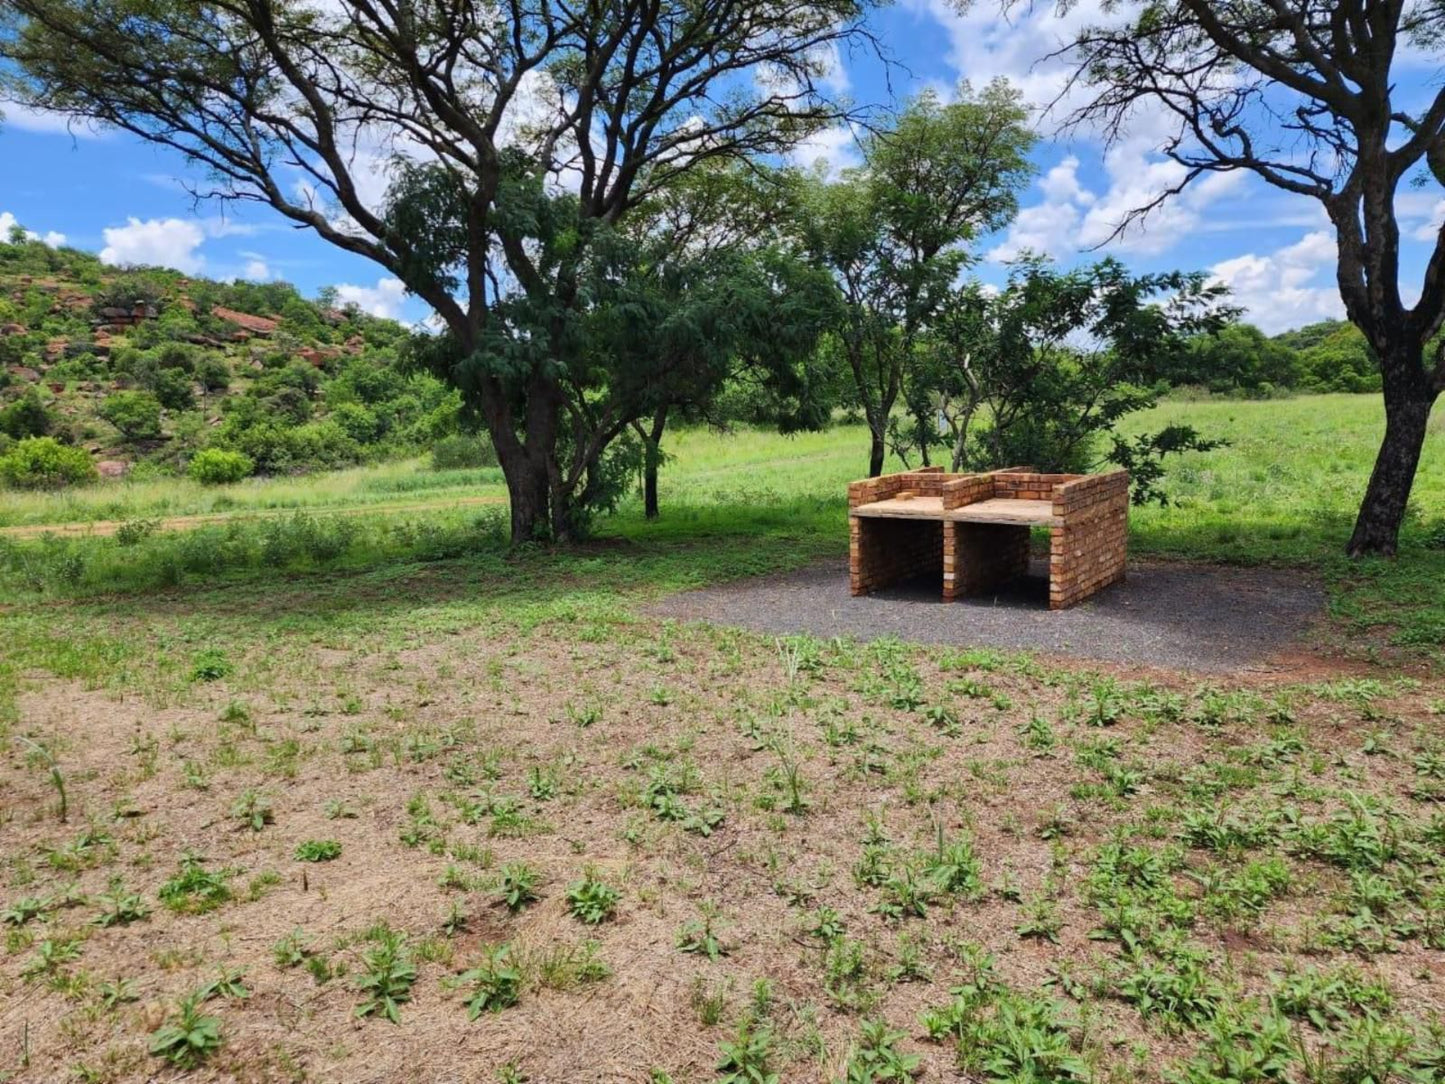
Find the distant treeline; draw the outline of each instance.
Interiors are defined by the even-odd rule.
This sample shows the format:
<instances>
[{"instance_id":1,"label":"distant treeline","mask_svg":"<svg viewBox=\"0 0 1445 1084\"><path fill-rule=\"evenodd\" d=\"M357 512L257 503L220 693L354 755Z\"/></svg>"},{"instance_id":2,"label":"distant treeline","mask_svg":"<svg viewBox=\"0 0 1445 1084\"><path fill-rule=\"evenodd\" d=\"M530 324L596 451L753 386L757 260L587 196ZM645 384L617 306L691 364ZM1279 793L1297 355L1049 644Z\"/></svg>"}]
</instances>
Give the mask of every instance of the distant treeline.
<instances>
[{"instance_id":1,"label":"distant treeline","mask_svg":"<svg viewBox=\"0 0 1445 1084\"><path fill-rule=\"evenodd\" d=\"M1165 375L1174 387L1199 387L1216 394L1239 394L1262 396L1288 391L1305 392L1377 392L1382 389L1379 363L1359 330L1347 321L1328 320L1270 337L1249 323L1232 323L1218 332L1196 336Z\"/></svg>"}]
</instances>

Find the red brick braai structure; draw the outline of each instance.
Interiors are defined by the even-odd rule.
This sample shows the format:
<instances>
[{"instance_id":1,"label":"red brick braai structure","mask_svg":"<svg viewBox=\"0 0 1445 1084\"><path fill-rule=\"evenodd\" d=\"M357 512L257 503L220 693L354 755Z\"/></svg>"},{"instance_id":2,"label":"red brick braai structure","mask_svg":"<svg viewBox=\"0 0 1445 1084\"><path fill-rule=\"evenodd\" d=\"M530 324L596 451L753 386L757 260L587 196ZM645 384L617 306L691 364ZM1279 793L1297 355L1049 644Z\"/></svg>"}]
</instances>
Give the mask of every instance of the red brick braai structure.
<instances>
[{"instance_id":1,"label":"red brick braai structure","mask_svg":"<svg viewBox=\"0 0 1445 1084\"><path fill-rule=\"evenodd\" d=\"M935 467L863 480L849 484L851 594L860 596L904 578L941 571L944 600L991 590L1028 571L1030 527L1046 526L1050 529L1049 608L1063 609L1124 578L1127 540L1128 474L1122 470L1097 475L1040 474L1021 467L976 474L949 474Z\"/></svg>"}]
</instances>

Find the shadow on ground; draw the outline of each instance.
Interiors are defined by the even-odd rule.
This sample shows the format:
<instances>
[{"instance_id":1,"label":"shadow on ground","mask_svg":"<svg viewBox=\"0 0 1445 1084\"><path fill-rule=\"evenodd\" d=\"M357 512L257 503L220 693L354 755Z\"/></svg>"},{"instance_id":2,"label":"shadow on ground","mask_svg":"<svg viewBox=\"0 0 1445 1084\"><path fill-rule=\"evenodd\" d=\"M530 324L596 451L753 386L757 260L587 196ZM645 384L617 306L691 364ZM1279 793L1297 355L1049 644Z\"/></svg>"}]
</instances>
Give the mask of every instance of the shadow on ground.
<instances>
[{"instance_id":1,"label":"shadow on ground","mask_svg":"<svg viewBox=\"0 0 1445 1084\"><path fill-rule=\"evenodd\" d=\"M1046 571L1037 561L1030 575L991 595L944 603L936 577L906 583L864 598L850 598L845 566L831 562L789 573L714 586L674 595L647 608L650 613L685 620L702 620L778 634L851 635L864 639L893 636L905 641L1024 650L1125 664L1211 672L1250 670L1271 671L1289 667L1288 652L1299 649L1315 621L1323 615L1326 596L1322 587L1299 572L1151 562L1131 564L1127 580L1066 611L1048 611Z\"/></svg>"}]
</instances>

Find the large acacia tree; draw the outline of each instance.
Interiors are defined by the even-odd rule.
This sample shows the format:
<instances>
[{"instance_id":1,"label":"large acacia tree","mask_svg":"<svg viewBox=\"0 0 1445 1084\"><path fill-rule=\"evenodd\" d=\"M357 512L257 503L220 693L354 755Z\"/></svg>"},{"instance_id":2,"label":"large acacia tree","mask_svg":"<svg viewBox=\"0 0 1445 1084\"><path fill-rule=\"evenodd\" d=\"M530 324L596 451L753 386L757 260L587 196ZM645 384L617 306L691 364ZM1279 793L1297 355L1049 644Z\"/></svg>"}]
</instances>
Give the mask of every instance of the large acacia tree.
<instances>
[{"instance_id":1,"label":"large acacia tree","mask_svg":"<svg viewBox=\"0 0 1445 1084\"><path fill-rule=\"evenodd\" d=\"M1401 232L1397 200L1402 185L1445 188L1445 96L1435 72L1420 69L1422 58L1436 56L1445 30L1445 7L1435 0L1124 0L1107 8L1110 22L1083 30L1064 52L1078 64L1072 88L1088 95L1070 120L1118 134L1141 107L1164 111L1176 124L1163 152L1185 167L1181 181L1159 197L1165 200L1202 175L1243 170L1280 189L1319 201L1333 226L1338 244L1337 282L1348 316L1365 336L1378 359L1383 378L1386 431L1348 546L1349 554L1394 554L1434 400L1445 386L1445 353L1427 348L1445 318L1445 228L1433 231L1417 302L1405 302L1412 289L1401 284Z\"/></svg>"},{"instance_id":2,"label":"large acacia tree","mask_svg":"<svg viewBox=\"0 0 1445 1084\"><path fill-rule=\"evenodd\" d=\"M860 0L0 0L0 49L9 98L120 128L183 153L211 178L204 194L262 202L337 246L375 261L430 306L445 329L445 371L489 430L509 487L513 539L570 536L617 421L589 432L587 419L607 380L583 359L579 314L586 310L585 267L595 242L697 164L781 153L841 115L818 86L837 50L865 38ZM390 185L384 198L376 195L378 163Z\"/></svg>"}]
</instances>

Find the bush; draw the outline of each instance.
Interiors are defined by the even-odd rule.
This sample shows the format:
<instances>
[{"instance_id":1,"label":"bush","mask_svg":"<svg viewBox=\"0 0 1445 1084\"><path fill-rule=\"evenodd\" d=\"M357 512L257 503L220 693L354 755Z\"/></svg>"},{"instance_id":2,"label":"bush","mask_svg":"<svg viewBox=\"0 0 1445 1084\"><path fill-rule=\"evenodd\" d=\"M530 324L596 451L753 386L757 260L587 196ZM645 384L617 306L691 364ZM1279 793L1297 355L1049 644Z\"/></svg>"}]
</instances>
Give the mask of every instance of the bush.
<instances>
[{"instance_id":1,"label":"bush","mask_svg":"<svg viewBox=\"0 0 1445 1084\"><path fill-rule=\"evenodd\" d=\"M208 392L223 391L229 387L231 379L231 370L224 358L213 355L207 355L198 362L195 369L195 374L202 387Z\"/></svg>"},{"instance_id":2,"label":"bush","mask_svg":"<svg viewBox=\"0 0 1445 1084\"><path fill-rule=\"evenodd\" d=\"M98 475L90 455L82 449L62 445L52 437L34 437L19 441L0 458L0 483L17 488L33 489L54 488L95 481Z\"/></svg>"},{"instance_id":3,"label":"bush","mask_svg":"<svg viewBox=\"0 0 1445 1084\"><path fill-rule=\"evenodd\" d=\"M155 396L141 392L117 392L107 397L100 408L99 414L118 429L129 440L155 439L161 435L161 404Z\"/></svg>"},{"instance_id":4,"label":"bush","mask_svg":"<svg viewBox=\"0 0 1445 1084\"><path fill-rule=\"evenodd\" d=\"M439 440L433 445L431 453L433 470L463 469L498 465L498 460L494 449L488 437L478 435L458 435Z\"/></svg>"},{"instance_id":5,"label":"bush","mask_svg":"<svg viewBox=\"0 0 1445 1084\"><path fill-rule=\"evenodd\" d=\"M194 480L204 485L213 485L233 483L248 477L253 472L255 464L251 458L240 452L216 448L208 448L200 451L190 460L187 473Z\"/></svg>"},{"instance_id":6,"label":"bush","mask_svg":"<svg viewBox=\"0 0 1445 1084\"><path fill-rule=\"evenodd\" d=\"M173 368L161 368L151 373L145 382L160 403L168 409L181 411L192 409L195 404L193 388L189 375L182 370Z\"/></svg>"},{"instance_id":7,"label":"bush","mask_svg":"<svg viewBox=\"0 0 1445 1084\"><path fill-rule=\"evenodd\" d=\"M21 397L0 411L0 431L16 439L44 436L51 431L53 421L35 389L31 388Z\"/></svg>"}]
</instances>

